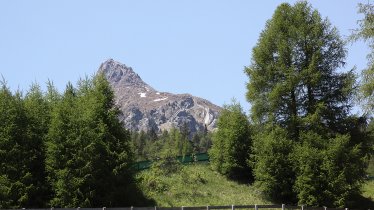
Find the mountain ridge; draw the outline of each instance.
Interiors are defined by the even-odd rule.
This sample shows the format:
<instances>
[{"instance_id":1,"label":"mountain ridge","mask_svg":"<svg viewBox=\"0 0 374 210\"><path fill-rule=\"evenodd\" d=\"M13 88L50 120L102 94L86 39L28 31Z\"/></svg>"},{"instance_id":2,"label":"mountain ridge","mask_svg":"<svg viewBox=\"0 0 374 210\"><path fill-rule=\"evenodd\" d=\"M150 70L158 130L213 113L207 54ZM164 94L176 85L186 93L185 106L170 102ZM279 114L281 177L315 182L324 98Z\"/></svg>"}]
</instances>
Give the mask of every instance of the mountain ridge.
<instances>
[{"instance_id":1,"label":"mountain ridge","mask_svg":"<svg viewBox=\"0 0 374 210\"><path fill-rule=\"evenodd\" d=\"M210 132L216 128L216 123L219 113L222 108L205 99L188 94L175 94L167 92L162 92L158 91L146 83L141 78L132 68L112 59L109 59L100 65L98 72L103 73L109 82L113 89L115 94L115 103L122 112L120 119L128 130L137 131L143 130L146 131L152 129L159 132L163 130L169 130L174 127L179 128L186 124L192 133L206 129Z\"/></svg>"}]
</instances>

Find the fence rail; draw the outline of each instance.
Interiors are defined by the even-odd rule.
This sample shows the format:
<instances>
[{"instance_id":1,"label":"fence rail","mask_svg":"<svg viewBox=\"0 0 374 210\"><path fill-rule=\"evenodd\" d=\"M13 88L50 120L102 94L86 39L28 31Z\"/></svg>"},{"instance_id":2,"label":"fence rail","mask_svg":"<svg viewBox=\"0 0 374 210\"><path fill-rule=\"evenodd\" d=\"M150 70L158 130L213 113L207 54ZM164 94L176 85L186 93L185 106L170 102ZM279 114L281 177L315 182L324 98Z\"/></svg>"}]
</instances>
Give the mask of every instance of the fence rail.
<instances>
[{"instance_id":1,"label":"fence rail","mask_svg":"<svg viewBox=\"0 0 374 210\"><path fill-rule=\"evenodd\" d=\"M81 207L73 208L43 208L37 209L33 208L27 209L29 208L15 209L0 209L1 210L220 210L227 209L231 210L240 209L252 209L256 210L261 209L274 209L289 210L293 209L308 210L355 210L357 209L339 208L316 207L300 206L296 206L281 204L283 205L259 205L240 205L218 206L203 206L189 207L185 206L179 207L156 207L158 206L152 207L130 207L112 208L108 208L104 207L100 208L79 208ZM372 209L367 209L370 210Z\"/></svg>"}]
</instances>

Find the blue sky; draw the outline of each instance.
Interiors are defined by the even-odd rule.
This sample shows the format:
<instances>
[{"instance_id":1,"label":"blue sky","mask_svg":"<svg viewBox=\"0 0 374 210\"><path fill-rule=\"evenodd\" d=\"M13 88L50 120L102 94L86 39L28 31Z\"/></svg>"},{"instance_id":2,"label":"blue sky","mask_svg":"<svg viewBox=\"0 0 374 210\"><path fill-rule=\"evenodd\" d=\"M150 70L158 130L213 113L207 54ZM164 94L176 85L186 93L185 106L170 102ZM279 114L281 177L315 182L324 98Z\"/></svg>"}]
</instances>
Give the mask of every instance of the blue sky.
<instances>
[{"instance_id":1,"label":"blue sky","mask_svg":"<svg viewBox=\"0 0 374 210\"><path fill-rule=\"evenodd\" d=\"M241 0L131 0L105 0L100 1L88 0L32 1L4 0L0 2L0 71L13 91L19 89L26 91L32 82L37 82L44 87L47 80L51 79L61 92L69 80L74 83L81 77L94 74L102 62L111 58L130 66L141 76L143 80L158 90L176 93L189 93L209 100L218 105L231 102L231 98L236 98L248 113L250 105L245 99L247 77L243 71L244 67L250 64L251 52L266 22L272 15L277 6L284 1L276 0L259 1ZM341 0L309 0L311 4L339 30L342 37L349 36L350 30L357 27L356 21L363 17L357 13L357 1ZM359 69L365 68L368 49L364 43L347 44L348 54L346 70L355 66ZM292 4L296 1L286 1Z\"/></svg>"}]
</instances>

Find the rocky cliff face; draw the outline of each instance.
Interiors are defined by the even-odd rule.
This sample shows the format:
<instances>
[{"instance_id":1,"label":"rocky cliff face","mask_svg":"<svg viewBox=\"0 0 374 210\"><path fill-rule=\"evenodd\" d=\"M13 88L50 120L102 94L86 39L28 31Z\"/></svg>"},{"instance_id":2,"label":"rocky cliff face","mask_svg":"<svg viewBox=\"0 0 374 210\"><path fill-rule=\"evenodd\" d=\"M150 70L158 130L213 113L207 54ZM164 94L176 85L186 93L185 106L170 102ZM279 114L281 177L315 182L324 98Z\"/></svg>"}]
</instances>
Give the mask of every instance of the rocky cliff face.
<instances>
[{"instance_id":1,"label":"rocky cliff face","mask_svg":"<svg viewBox=\"0 0 374 210\"><path fill-rule=\"evenodd\" d=\"M100 65L99 72L105 73L104 74L113 88L116 98L116 103L122 112L120 120L124 122L126 128L135 131L154 129L157 131L168 130L174 127L178 128L186 123L192 133L206 128L211 131L216 127L216 122L221 108L204 99L187 94L173 94L165 92L160 92L156 90L143 81L138 74L133 71L132 68L111 59Z\"/></svg>"}]
</instances>

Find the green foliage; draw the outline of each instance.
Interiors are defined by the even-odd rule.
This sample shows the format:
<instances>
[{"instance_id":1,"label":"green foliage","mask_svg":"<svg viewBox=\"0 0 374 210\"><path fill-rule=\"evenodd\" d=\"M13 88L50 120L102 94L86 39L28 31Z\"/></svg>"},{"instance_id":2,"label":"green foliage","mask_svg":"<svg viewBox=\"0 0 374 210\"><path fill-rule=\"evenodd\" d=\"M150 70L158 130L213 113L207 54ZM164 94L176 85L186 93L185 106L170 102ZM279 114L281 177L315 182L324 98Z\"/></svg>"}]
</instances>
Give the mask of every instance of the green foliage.
<instances>
[{"instance_id":1,"label":"green foliage","mask_svg":"<svg viewBox=\"0 0 374 210\"><path fill-rule=\"evenodd\" d=\"M165 177L170 176L176 173L183 168L182 167L181 163L177 160L177 155L176 151L169 147L170 148L165 148L160 152L160 156L153 162L151 168L148 173L144 176L142 178L143 186L144 186L151 191L158 193L162 193L167 190L169 189L170 185L167 183L163 182L162 177Z\"/></svg>"},{"instance_id":2,"label":"green foliage","mask_svg":"<svg viewBox=\"0 0 374 210\"><path fill-rule=\"evenodd\" d=\"M302 134L303 143L297 146L295 154L295 164L297 175L296 183L294 188L298 195L299 203L301 203L313 206L319 205L343 207L350 198L355 193L360 191L360 185L365 173L365 166L361 164L366 163L365 158L362 154L359 146L355 145L354 147L350 146L350 137L347 135L339 135L335 138L325 139L321 136L311 132Z\"/></svg>"},{"instance_id":3,"label":"green foliage","mask_svg":"<svg viewBox=\"0 0 374 210\"><path fill-rule=\"evenodd\" d=\"M368 43L371 50L367 57L368 61L367 68L363 70L361 75L362 81L360 88L360 93L361 93L360 97L364 102L364 106L369 114L374 114L374 33L373 29L374 19L374 6L369 0L366 4L360 3L358 5L358 13L364 14L364 18L358 21L359 28L354 31L350 38L351 41L363 40Z\"/></svg>"},{"instance_id":4,"label":"green foliage","mask_svg":"<svg viewBox=\"0 0 374 210\"><path fill-rule=\"evenodd\" d=\"M269 128L264 132L259 133L254 136L252 162L254 168L255 186L259 188L263 193L265 197L278 202L294 202L294 195L292 187L294 185L295 175L292 166L292 154L294 146L292 141L288 139L287 132L283 129L279 127L272 127L274 128Z\"/></svg>"},{"instance_id":5,"label":"green foliage","mask_svg":"<svg viewBox=\"0 0 374 210\"><path fill-rule=\"evenodd\" d=\"M155 131L152 129L147 132L143 131L131 133L132 147L136 157L134 158L138 161L147 160L155 160L161 156L162 151L168 149L173 152L177 156L183 156L188 155L194 153L205 153L211 145L211 134L204 131L199 132L191 134L188 129L187 124L186 124L179 129L173 128L169 131L164 131L160 134L157 135Z\"/></svg>"},{"instance_id":6,"label":"green foliage","mask_svg":"<svg viewBox=\"0 0 374 210\"><path fill-rule=\"evenodd\" d=\"M42 96L37 88L31 90L28 94L25 102L22 97L22 94L18 92L13 95L3 82L0 89L0 181L1 185L0 202L0 208L17 208L25 206L35 207L43 205L44 200L38 199L38 196L43 199L43 187L45 177L43 165L43 143L41 139L45 133L37 128L41 122L43 117L36 116L40 109L38 99L42 100Z\"/></svg>"},{"instance_id":7,"label":"green foliage","mask_svg":"<svg viewBox=\"0 0 374 210\"><path fill-rule=\"evenodd\" d=\"M240 105L234 101L232 105L225 106L221 112L217 124L217 130L213 136L212 148L209 150L210 160L213 168L219 172L233 178L244 178L243 177L250 179L252 175L251 173L251 169L248 165L248 161L250 153L251 140L250 133L250 127L249 122Z\"/></svg>"},{"instance_id":8,"label":"green foliage","mask_svg":"<svg viewBox=\"0 0 374 210\"><path fill-rule=\"evenodd\" d=\"M239 184L236 182L229 180L224 176L212 170L210 164L191 164L189 165L181 166L180 170L167 176L154 176L152 170L145 170L136 175L142 190L148 198L155 200L157 206L173 207L178 206L195 206L218 205L226 205L230 204L243 205L259 203L264 204L269 202L260 198L255 187L245 184ZM151 186L149 180L157 180ZM152 175L153 179L149 179Z\"/></svg>"},{"instance_id":9,"label":"green foliage","mask_svg":"<svg viewBox=\"0 0 374 210\"><path fill-rule=\"evenodd\" d=\"M129 200L122 198L128 193L128 187L132 180L132 173L129 169L132 163L133 156L129 142L130 140L130 135L123 127L118 118L119 110L114 105L114 95L106 79L102 75L98 75L91 79L80 80L79 87L80 88L76 89L69 83L62 98L55 109L53 109L51 123L48 135L47 164L47 169L49 173L49 179L54 195L50 205L64 207L79 206L83 207L124 205L129 204Z\"/></svg>"},{"instance_id":10,"label":"green foliage","mask_svg":"<svg viewBox=\"0 0 374 210\"><path fill-rule=\"evenodd\" d=\"M337 72L343 66L346 55L344 44L335 28L305 1L301 1L292 5L285 3L280 5L276 10L272 18L266 24L257 44L253 49L253 58L250 66L245 70L249 78L247 97L252 106L252 111L251 115L258 133L255 138L253 148L253 163L256 182L267 196L273 200L285 202L297 202L301 204L335 206L343 206L354 194L358 194L363 177L368 158L372 150L370 141L365 130L366 120L362 117L349 116L350 110L355 92L355 76L352 71L345 73Z\"/></svg>"},{"instance_id":11,"label":"green foliage","mask_svg":"<svg viewBox=\"0 0 374 210\"><path fill-rule=\"evenodd\" d=\"M27 147L30 153L31 153L30 160L32 160L29 167L32 175L32 184L34 188L33 193L28 197L29 202L25 206L32 207L38 207L46 205L46 201L48 201L50 197L50 187L47 181L47 174L45 168L45 155L46 150L45 145L46 138L50 122L50 107L47 101L45 96L41 90L39 84L33 84L30 89L27 93L24 99L24 103L26 112L27 122L27 135L28 143Z\"/></svg>"},{"instance_id":12,"label":"green foliage","mask_svg":"<svg viewBox=\"0 0 374 210\"><path fill-rule=\"evenodd\" d=\"M257 44L253 49L253 55L251 65L245 69L250 80L247 86L247 99L252 105L252 119L258 123L274 122L287 128L291 137L297 140L299 129L311 129L312 123L303 121L314 114L319 113L315 118L325 127L333 129L339 128L339 123L349 112L353 92L354 77L353 72L340 73L336 70L343 66L346 55L344 45L336 29L332 27L327 19L323 20L318 12L312 9L308 3L301 1L292 6L287 3L281 4L276 10L272 18L266 24Z\"/></svg>"}]
</instances>

